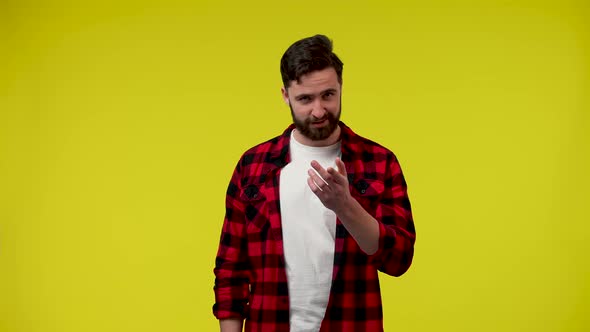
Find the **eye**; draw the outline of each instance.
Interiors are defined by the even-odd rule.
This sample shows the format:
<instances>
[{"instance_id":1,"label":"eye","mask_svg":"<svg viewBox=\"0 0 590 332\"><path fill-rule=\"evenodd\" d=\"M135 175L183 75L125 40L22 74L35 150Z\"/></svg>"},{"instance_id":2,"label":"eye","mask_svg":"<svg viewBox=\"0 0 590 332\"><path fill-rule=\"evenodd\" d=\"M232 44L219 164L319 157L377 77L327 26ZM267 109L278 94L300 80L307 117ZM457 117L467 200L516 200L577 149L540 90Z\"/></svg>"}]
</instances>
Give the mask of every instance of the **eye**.
<instances>
[{"instance_id":1,"label":"eye","mask_svg":"<svg viewBox=\"0 0 590 332\"><path fill-rule=\"evenodd\" d=\"M311 100L310 96L302 96L296 99L299 99L297 100L303 103L307 103L311 101Z\"/></svg>"}]
</instances>

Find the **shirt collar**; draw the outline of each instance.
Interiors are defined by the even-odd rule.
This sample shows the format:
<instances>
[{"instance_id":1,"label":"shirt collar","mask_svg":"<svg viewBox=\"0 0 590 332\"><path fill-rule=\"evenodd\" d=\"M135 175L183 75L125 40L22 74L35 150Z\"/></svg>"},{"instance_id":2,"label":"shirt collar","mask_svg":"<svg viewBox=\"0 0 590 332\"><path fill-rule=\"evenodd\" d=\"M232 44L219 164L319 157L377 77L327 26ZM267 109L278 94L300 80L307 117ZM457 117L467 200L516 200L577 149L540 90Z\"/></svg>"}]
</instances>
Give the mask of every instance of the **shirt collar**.
<instances>
[{"instance_id":1,"label":"shirt collar","mask_svg":"<svg viewBox=\"0 0 590 332\"><path fill-rule=\"evenodd\" d=\"M291 131L296 127L292 123L277 139L276 143L271 147L270 156L270 163L275 165L280 168L282 168L290 162L289 146ZM353 132L353 131L341 121L339 123L341 130L340 138L341 142L342 160L346 162L354 160L353 156L357 152L353 149L356 145L353 143L358 139L358 135Z\"/></svg>"}]
</instances>

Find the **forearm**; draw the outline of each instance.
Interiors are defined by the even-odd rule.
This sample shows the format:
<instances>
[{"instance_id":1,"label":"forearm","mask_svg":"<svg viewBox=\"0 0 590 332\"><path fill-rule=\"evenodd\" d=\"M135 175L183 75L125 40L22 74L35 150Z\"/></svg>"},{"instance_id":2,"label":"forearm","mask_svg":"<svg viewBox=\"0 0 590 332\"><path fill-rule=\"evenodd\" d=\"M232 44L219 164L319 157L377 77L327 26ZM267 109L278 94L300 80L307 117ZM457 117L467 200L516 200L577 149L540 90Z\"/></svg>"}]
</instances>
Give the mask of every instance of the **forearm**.
<instances>
[{"instance_id":1,"label":"forearm","mask_svg":"<svg viewBox=\"0 0 590 332\"><path fill-rule=\"evenodd\" d=\"M223 332L242 332L243 320L239 319L223 319L219 321L220 325L220 331Z\"/></svg>"},{"instance_id":2,"label":"forearm","mask_svg":"<svg viewBox=\"0 0 590 332\"><path fill-rule=\"evenodd\" d=\"M366 254L371 255L377 252L379 244L379 226L378 221L365 210L357 200L350 196L350 200L349 204L344 204L341 210L336 213L338 217L347 230L355 240L359 246Z\"/></svg>"}]
</instances>

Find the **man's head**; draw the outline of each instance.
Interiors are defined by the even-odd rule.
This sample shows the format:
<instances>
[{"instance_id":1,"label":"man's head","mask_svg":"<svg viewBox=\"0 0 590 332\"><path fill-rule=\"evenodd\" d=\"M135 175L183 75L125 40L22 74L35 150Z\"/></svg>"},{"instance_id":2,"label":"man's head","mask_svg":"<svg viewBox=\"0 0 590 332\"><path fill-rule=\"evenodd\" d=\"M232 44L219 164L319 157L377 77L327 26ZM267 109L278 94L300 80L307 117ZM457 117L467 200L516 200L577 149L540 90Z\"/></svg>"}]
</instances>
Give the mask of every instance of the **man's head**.
<instances>
[{"instance_id":1,"label":"man's head","mask_svg":"<svg viewBox=\"0 0 590 332\"><path fill-rule=\"evenodd\" d=\"M303 75L330 67L334 68L338 77L339 83L342 83L342 78L343 64L336 54L332 52L333 46L332 42L326 35L316 35L314 36L302 39L292 44L282 56L280 66L283 84L285 88L289 88L292 82L295 81L299 83L300 79Z\"/></svg>"},{"instance_id":2,"label":"man's head","mask_svg":"<svg viewBox=\"0 0 590 332\"><path fill-rule=\"evenodd\" d=\"M337 129L341 111L341 95L343 62L332 52L332 43L326 36L316 35L296 42L288 48L281 60L281 72L283 83L282 93L285 101L289 106L297 129L305 138L311 141L324 141L331 137Z\"/></svg>"}]
</instances>

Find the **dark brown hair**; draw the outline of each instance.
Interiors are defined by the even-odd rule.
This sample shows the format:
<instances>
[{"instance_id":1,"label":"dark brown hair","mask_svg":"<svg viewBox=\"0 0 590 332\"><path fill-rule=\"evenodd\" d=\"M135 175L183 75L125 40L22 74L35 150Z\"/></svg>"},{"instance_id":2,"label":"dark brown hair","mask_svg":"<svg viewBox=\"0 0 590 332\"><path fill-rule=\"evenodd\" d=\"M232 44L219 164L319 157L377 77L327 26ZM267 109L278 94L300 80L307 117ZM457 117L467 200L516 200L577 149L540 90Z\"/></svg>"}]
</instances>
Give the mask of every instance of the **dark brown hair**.
<instances>
[{"instance_id":1,"label":"dark brown hair","mask_svg":"<svg viewBox=\"0 0 590 332\"><path fill-rule=\"evenodd\" d=\"M289 87L291 81L295 81L300 82L301 76L317 70L322 70L329 67L334 68L337 74L339 83L342 83L342 77L343 63L333 51L333 43L326 35L317 35L302 39L292 44L282 56L280 64L280 69L283 83L285 88Z\"/></svg>"}]
</instances>

